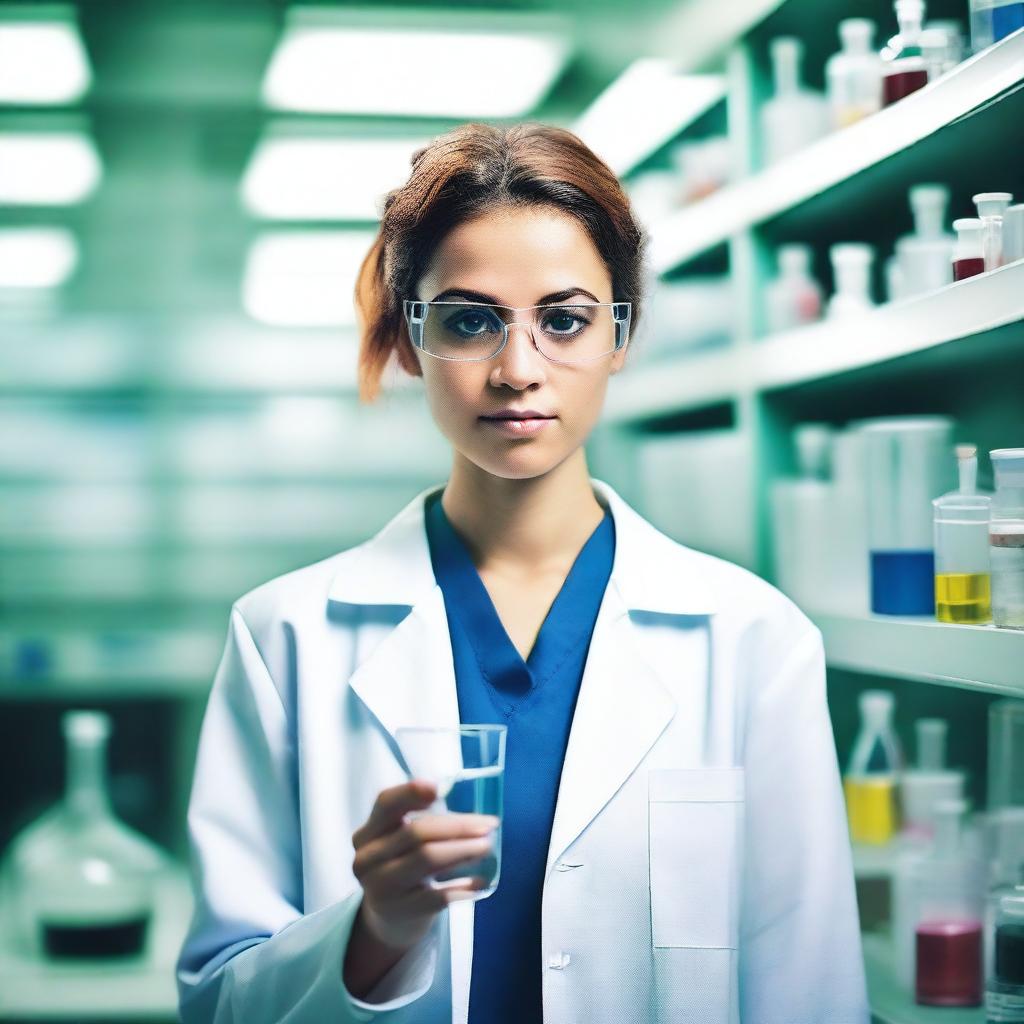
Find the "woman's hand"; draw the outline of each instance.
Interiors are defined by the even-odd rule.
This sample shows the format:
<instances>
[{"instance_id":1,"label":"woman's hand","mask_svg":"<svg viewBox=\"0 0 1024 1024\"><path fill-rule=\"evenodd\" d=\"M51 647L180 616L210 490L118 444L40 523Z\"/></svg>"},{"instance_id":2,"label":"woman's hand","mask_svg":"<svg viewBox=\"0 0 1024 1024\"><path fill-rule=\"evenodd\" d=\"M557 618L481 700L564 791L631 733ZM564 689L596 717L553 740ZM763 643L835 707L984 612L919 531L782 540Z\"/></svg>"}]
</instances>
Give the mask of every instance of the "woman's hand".
<instances>
[{"instance_id":1,"label":"woman's hand","mask_svg":"<svg viewBox=\"0 0 1024 1024\"><path fill-rule=\"evenodd\" d=\"M433 783L415 780L380 792L368 819L352 836L355 853L352 870L363 888L363 899L348 948L344 968L346 985L353 994L368 990L406 952L426 935L437 913L453 901L483 887L484 880L476 878L434 889L425 878L462 864L471 865L491 850L498 818L488 815L461 813L426 814L410 819L406 814L429 807L437 797Z\"/></svg>"}]
</instances>

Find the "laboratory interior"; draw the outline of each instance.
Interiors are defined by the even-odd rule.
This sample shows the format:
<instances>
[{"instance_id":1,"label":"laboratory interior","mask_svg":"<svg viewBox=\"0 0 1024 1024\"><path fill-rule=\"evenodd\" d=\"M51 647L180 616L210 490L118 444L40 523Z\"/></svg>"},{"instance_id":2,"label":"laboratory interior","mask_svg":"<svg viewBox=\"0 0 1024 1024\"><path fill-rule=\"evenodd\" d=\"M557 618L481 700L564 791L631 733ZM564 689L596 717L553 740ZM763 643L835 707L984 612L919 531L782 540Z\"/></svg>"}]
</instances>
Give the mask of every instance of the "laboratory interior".
<instances>
[{"instance_id":1,"label":"laboratory interior","mask_svg":"<svg viewBox=\"0 0 1024 1024\"><path fill-rule=\"evenodd\" d=\"M80 0L74 3L0 3L0 775L0 1021L178 1021L174 967L191 915L186 816L201 724L235 600L264 582L366 541L422 489L446 480L453 454L424 401L422 380L393 369L377 402L359 400L355 275L378 231L384 194L407 181L413 151L461 123L546 122L572 130L618 175L649 238L647 297L625 370L610 380L601 418L586 441L587 466L670 539L745 567L779 588L820 628L826 652L827 697L849 831L871 1017L889 1024L1024 1022L1024 2L1014 0L572 0L301 4L283 0ZM468 89L466 56L484 45L489 74ZM426 45L433 55L429 78L414 72Z\"/></svg>"}]
</instances>

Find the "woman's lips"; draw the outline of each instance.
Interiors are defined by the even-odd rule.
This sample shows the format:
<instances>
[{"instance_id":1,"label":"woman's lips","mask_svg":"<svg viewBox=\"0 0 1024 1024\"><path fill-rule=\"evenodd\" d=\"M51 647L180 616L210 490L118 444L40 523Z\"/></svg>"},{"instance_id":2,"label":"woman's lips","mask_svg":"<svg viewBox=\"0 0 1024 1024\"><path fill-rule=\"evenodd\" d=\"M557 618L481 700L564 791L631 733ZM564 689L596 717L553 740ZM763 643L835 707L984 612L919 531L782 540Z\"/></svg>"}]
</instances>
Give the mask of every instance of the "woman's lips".
<instances>
[{"instance_id":1,"label":"woman's lips","mask_svg":"<svg viewBox=\"0 0 1024 1024\"><path fill-rule=\"evenodd\" d=\"M485 417L480 417L484 422L493 426L510 436L531 436L543 430L546 425L554 421L555 417L545 418L533 418L522 420L496 419L489 419Z\"/></svg>"}]
</instances>

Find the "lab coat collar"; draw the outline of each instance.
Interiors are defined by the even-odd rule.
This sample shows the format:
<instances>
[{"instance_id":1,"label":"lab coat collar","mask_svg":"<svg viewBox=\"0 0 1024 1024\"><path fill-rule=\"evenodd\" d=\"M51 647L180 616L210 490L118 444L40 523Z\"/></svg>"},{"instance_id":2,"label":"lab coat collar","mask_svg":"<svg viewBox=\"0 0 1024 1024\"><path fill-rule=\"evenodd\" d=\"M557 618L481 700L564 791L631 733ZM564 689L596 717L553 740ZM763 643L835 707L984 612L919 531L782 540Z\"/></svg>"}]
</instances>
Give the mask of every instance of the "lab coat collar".
<instances>
[{"instance_id":1,"label":"lab coat collar","mask_svg":"<svg viewBox=\"0 0 1024 1024\"><path fill-rule=\"evenodd\" d=\"M610 584L615 586L627 609L667 614L701 615L715 613L721 602L705 567L695 553L660 532L625 501L616 490L604 481L590 476L593 490L606 501L614 519L616 541ZM421 491L370 539L340 555L328 595L330 601L361 605L414 606L438 586L433 572L424 524L425 498L445 486L435 484Z\"/></svg>"}]
</instances>

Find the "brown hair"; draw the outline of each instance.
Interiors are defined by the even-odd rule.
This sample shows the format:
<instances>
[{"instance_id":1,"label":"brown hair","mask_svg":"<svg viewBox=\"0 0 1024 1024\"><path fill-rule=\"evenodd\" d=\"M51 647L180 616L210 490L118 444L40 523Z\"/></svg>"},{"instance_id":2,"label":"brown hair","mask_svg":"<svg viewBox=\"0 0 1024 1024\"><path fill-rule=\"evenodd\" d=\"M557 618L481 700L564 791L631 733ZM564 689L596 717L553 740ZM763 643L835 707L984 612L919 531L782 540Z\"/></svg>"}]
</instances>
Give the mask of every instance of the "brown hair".
<instances>
[{"instance_id":1,"label":"brown hair","mask_svg":"<svg viewBox=\"0 0 1024 1024\"><path fill-rule=\"evenodd\" d=\"M446 232L480 214L502 208L550 206L576 217L588 232L612 276L613 301L632 302L631 336L639 320L645 269L646 233L634 216L628 198L614 172L571 131L543 123L530 122L504 127L469 122L437 137L413 153L409 181L386 194L379 233L360 268L355 289L355 304L361 337L358 369L360 401L373 402L379 393L381 377L391 357L411 376L420 376L419 366L406 327L401 300L415 297L415 288Z\"/></svg>"}]
</instances>

